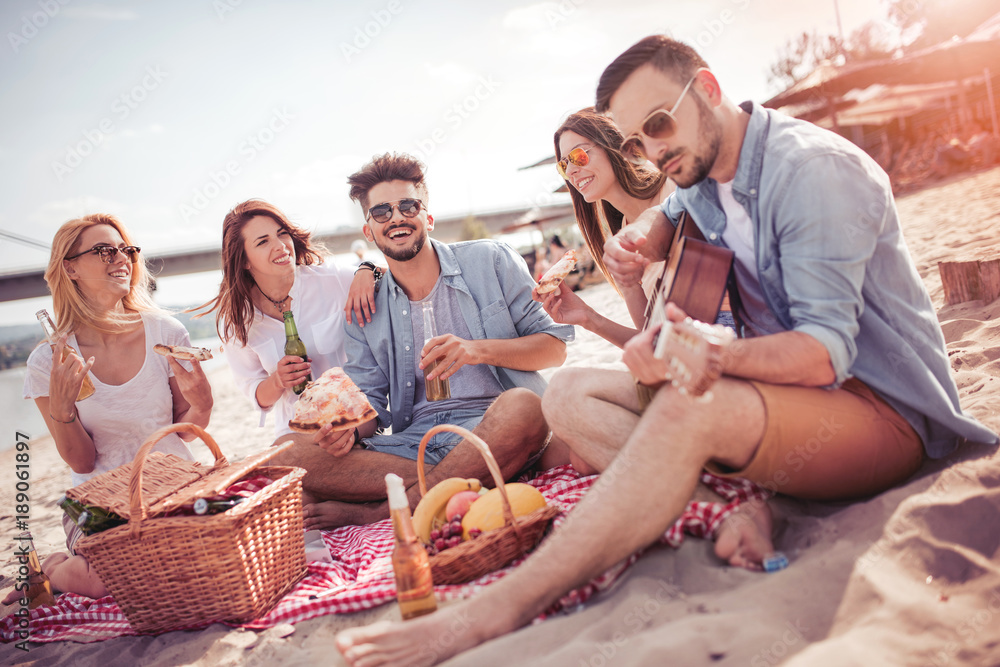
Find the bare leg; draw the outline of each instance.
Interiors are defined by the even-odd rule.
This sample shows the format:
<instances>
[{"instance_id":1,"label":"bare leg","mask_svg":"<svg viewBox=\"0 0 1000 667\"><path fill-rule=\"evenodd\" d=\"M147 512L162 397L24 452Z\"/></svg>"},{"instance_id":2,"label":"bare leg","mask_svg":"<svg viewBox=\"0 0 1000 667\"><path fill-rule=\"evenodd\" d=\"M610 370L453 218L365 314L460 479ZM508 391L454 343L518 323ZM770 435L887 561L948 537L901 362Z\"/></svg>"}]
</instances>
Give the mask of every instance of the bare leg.
<instances>
[{"instance_id":1,"label":"bare leg","mask_svg":"<svg viewBox=\"0 0 1000 667\"><path fill-rule=\"evenodd\" d=\"M695 491L703 464L711 458L739 468L750 459L763 432L765 414L759 394L747 383L724 378L714 386L715 398L711 404L699 404L679 396L667 387L659 392L611 466L607 466L595 484L566 520L522 566L474 598L405 624L375 625L345 631L338 636L336 643L350 665L434 664L492 638L521 627L571 589L580 586L635 551L654 542L680 514ZM633 515L642 511L643 522L622 521L620 517ZM469 629L460 633L448 630L460 624ZM438 639L450 631L447 647ZM729 420L718 420L720 412L729 415Z\"/></svg>"},{"instance_id":2,"label":"bare leg","mask_svg":"<svg viewBox=\"0 0 1000 667\"><path fill-rule=\"evenodd\" d=\"M70 556L66 554L61 553L50 556L42 565L43 571L47 574L54 588L60 591L80 594L94 599L98 599L109 594L108 590L83 556Z\"/></svg>"},{"instance_id":3,"label":"bare leg","mask_svg":"<svg viewBox=\"0 0 1000 667\"><path fill-rule=\"evenodd\" d=\"M505 479L510 479L526 465L529 458L540 449L548 433L548 428L541 411L541 399L528 389L513 389L502 393L486 412L481 423L472 431L489 445ZM385 498L384 474L395 470L382 469L368 472L378 477L381 493L375 502L363 503L347 503L334 500L310 505L305 511L307 527L329 528L375 522L387 518L389 513ZM464 440L426 474L428 487L450 477L477 478L487 487L494 487L494 481L482 456L472 444ZM402 459L412 465L412 474L403 476L412 508L418 503L420 496L416 478L416 462ZM401 459L392 455L381 455L397 461ZM354 449L348 456L333 460L341 461L354 454ZM315 493L321 497L332 497L322 493Z\"/></svg>"},{"instance_id":4,"label":"bare leg","mask_svg":"<svg viewBox=\"0 0 1000 667\"><path fill-rule=\"evenodd\" d=\"M603 471L611 462L625 443L627 435L635 430L640 418L634 379L627 373L603 369L567 368L559 371L553 376L542 400L543 412L555 435L567 443L571 451L571 462L580 474L593 474Z\"/></svg>"}]
</instances>

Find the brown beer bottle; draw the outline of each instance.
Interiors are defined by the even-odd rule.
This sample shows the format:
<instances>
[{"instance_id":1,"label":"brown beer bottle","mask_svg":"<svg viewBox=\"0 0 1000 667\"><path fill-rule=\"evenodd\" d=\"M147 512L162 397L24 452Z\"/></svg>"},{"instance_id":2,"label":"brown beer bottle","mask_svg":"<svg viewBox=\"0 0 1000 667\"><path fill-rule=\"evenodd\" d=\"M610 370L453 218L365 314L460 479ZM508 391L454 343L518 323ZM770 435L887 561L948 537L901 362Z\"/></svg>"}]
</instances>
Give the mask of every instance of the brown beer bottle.
<instances>
[{"instance_id":1,"label":"brown beer bottle","mask_svg":"<svg viewBox=\"0 0 1000 667\"><path fill-rule=\"evenodd\" d=\"M425 384L425 393L428 401L437 401L451 398L449 380L438 377L432 380L427 380L427 375L436 368L439 362L436 360L424 368ZM434 309L432 301L424 301L423 307L424 343L437 335L436 323L434 315Z\"/></svg>"},{"instance_id":2,"label":"brown beer bottle","mask_svg":"<svg viewBox=\"0 0 1000 667\"><path fill-rule=\"evenodd\" d=\"M54 351L57 339L56 329L46 309L43 309L35 313L45 333L46 339ZM76 400L81 401L92 396L95 392L95 387L88 373L84 378L80 391ZM64 350L61 360L65 360L66 356L70 351L77 352L74 348L67 343Z\"/></svg>"},{"instance_id":3,"label":"brown beer bottle","mask_svg":"<svg viewBox=\"0 0 1000 667\"><path fill-rule=\"evenodd\" d=\"M392 554L392 561L397 589L397 598L402 619L407 620L433 612L437 607L428 555L424 547L417 538L412 523L409 504L401 478L389 472L386 476L388 499L395 539L395 544Z\"/></svg>"},{"instance_id":4,"label":"brown beer bottle","mask_svg":"<svg viewBox=\"0 0 1000 667\"><path fill-rule=\"evenodd\" d=\"M294 320L292 311L288 310L283 313L284 323L286 335L286 341L283 354L291 356L299 356L303 361L307 361L307 351L305 346L299 337ZM312 381L311 372L304 380L293 387L294 394L301 394L308 383Z\"/></svg>"},{"instance_id":5,"label":"brown beer bottle","mask_svg":"<svg viewBox=\"0 0 1000 667\"><path fill-rule=\"evenodd\" d=\"M29 610L42 605L55 605L55 599L51 583L48 577L42 570L40 562L29 531L20 533L19 539L21 546L17 551L22 554L27 550L26 556L28 572L28 586L25 596L29 601Z\"/></svg>"}]
</instances>

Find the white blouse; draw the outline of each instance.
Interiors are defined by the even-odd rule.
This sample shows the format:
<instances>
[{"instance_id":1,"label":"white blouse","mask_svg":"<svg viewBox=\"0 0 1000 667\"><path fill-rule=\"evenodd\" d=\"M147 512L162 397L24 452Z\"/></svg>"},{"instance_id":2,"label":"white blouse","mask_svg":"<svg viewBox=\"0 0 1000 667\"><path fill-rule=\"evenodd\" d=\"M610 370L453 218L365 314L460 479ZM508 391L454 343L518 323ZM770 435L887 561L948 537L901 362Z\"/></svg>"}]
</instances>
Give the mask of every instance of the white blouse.
<instances>
[{"instance_id":1,"label":"white blouse","mask_svg":"<svg viewBox=\"0 0 1000 667\"><path fill-rule=\"evenodd\" d=\"M189 334L177 319L161 313L143 312L141 316L145 331L145 357L142 367L131 379L120 385L107 385L90 373L96 391L91 397L76 403L80 422L91 436L96 449L95 469L89 474L72 473L72 486L76 486L93 477L131 461L147 437L158 429L173 423L173 399L168 380L173 375L166 358L152 351L155 344L190 346ZM48 344L42 344L29 355L23 395L27 400L49 395L53 350ZM160 440L153 450L176 455L186 460L193 460L191 453L179 435L173 433ZM70 335L67 342L79 352L79 345L75 335ZM189 362L179 362L189 369Z\"/></svg>"},{"instance_id":2,"label":"white blouse","mask_svg":"<svg viewBox=\"0 0 1000 667\"><path fill-rule=\"evenodd\" d=\"M346 360L344 348L344 308L356 267L340 266L329 259L319 266L301 265L296 267L296 277L291 291L293 315L297 330L311 360L313 380L330 368L343 365ZM274 409L276 437L289 433L288 423L294 413L294 405L298 397L291 389L286 389L272 408L262 409L256 401L257 386L276 370L278 361L284 356L285 335L284 322L267 316L254 307L253 315L254 319L248 331L247 346L234 339L224 344L227 360L238 385L260 413L259 426L264 426L267 413Z\"/></svg>"}]
</instances>

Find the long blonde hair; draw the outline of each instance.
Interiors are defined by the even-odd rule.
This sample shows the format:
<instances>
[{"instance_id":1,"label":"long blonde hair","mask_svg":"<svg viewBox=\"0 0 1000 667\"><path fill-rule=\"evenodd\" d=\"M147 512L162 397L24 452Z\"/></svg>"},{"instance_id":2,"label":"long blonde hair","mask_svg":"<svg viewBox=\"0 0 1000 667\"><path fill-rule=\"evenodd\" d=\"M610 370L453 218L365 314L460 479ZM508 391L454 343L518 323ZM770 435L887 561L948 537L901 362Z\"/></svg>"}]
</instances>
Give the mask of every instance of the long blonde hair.
<instances>
[{"instance_id":1,"label":"long blonde hair","mask_svg":"<svg viewBox=\"0 0 1000 667\"><path fill-rule=\"evenodd\" d=\"M127 245L134 245L130 235L122 223L113 215L98 213L71 220L62 225L53 238L49 262L44 277L52 295L57 332L61 335L85 326L105 333L119 333L122 327L134 324L140 320L135 313L160 310L151 297L151 278L143 257L132 266L129 293L121 300L126 314L99 312L84 296L76 282L71 279L64 265L64 259L82 251L79 245L79 238L85 230L98 225L107 225L113 227Z\"/></svg>"}]
</instances>

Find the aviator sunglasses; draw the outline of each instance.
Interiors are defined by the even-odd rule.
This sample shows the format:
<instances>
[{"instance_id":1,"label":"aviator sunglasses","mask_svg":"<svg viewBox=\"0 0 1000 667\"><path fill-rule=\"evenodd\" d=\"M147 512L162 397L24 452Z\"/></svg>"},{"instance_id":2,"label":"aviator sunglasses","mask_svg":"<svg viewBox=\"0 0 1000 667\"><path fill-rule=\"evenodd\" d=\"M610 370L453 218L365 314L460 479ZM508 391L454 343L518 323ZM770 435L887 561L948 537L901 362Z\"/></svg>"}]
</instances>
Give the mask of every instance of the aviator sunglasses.
<instances>
[{"instance_id":1,"label":"aviator sunglasses","mask_svg":"<svg viewBox=\"0 0 1000 667\"><path fill-rule=\"evenodd\" d=\"M140 252L142 248L135 246L126 246L121 248L109 245L97 245L90 249L64 259L69 260L73 260L89 253L97 253L105 264L112 264L120 251L133 264L138 262Z\"/></svg>"},{"instance_id":2,"label":"aviator sunglasses","mask_svg":"<svg viewBox=\"0 0 1000 667\"><path fill-rule=\"evenodd\" d=\"M392 217L394 203L388 202L379 204L368 209L366 220L372 219L379 223L387 223ZM395 205L401 215L407 218L412 218L418 215L423 206L422 200L411 198L405 198L398 200Z\"/></svg>"},{"instance_id":3,"label":"aviator sunglasses","mask_svg":"<svg viewBox=\"0 0 1000 667\"><path fill-rule=\"evenodd\" d=\"M569 163L573 164L580 167L586 167L589 163L589 150L581 147L577 147L570 151L565 158L557 161L556 166L559 173L564 179L569 180L567 170Z\"/></svg>"},{"instance_id":4,"label":"aviator sunglasses","mask_svg":"<svg viewBox=\"0 0 1000 667\"><path fill-rule=\"evenodd\" d=\"M678 108L701 69L699 69L686 85L670 111L662 108L653 111L644 119L640 127L640 133L652 139L666 139L672 137L677 131L677 121L675 114ZM619 149L623 156L636 164L643 164L648 159L644 152L641 138L638 132L632 134L623 141Z\"/></svg>"}]
</instances>

